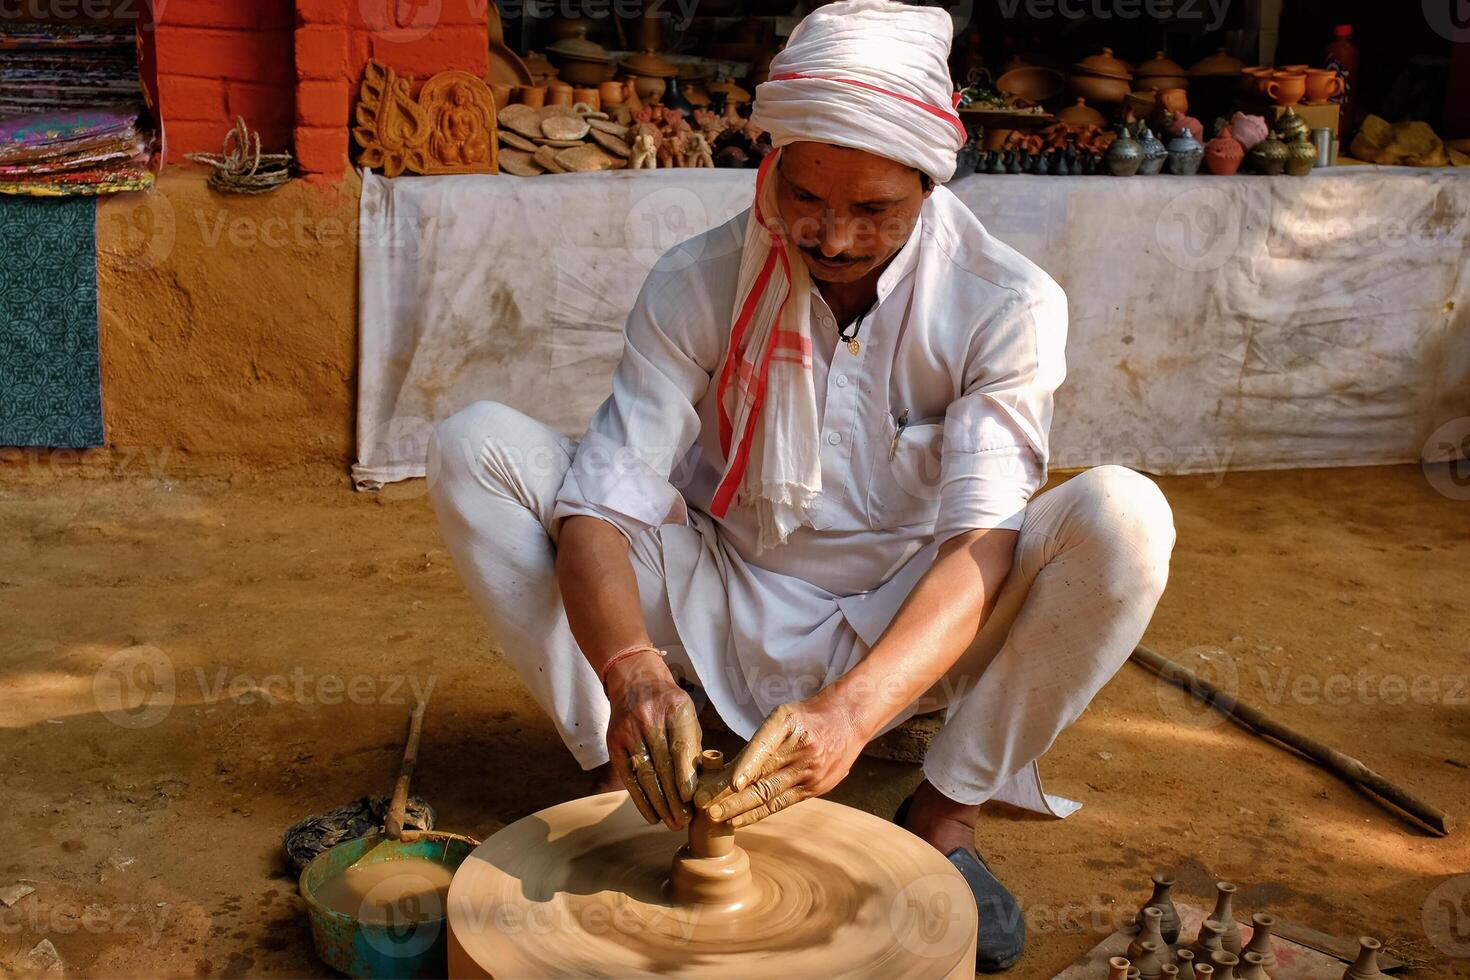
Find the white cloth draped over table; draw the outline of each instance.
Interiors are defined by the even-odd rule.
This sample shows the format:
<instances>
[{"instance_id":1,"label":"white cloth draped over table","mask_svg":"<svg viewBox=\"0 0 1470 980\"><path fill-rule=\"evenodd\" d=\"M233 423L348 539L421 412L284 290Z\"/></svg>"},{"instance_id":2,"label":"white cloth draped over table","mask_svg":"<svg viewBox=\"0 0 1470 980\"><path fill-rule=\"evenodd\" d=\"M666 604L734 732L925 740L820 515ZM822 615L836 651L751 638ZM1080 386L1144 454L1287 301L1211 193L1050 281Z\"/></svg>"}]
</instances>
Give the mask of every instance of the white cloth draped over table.
<instances>
[{"instance_id":1,"label":"white cloth draped over table","mask_svg":"<svg viewBox=\"0 0 1470 980\"><path fill-rule=\"evenodd\" d=\"M1470 271L1470 179L1463 173L1354 166L1301 178L966 177L948 186L993 234L1048 270L1066 290L1070 309L1067 382L1057 394L1050 463L1061 468L1116 462L1157 473L1415 462L1435 428L1470 413ZM353 473L361 487L422 475L432 425L478 399L493 397L578 438L609 391L625 321L644 279L665 250L750 206L754 171L677 170L537 177L473 176L386 179L365 173L361 208L359 456Z\"/></svg>"}]
</instances>

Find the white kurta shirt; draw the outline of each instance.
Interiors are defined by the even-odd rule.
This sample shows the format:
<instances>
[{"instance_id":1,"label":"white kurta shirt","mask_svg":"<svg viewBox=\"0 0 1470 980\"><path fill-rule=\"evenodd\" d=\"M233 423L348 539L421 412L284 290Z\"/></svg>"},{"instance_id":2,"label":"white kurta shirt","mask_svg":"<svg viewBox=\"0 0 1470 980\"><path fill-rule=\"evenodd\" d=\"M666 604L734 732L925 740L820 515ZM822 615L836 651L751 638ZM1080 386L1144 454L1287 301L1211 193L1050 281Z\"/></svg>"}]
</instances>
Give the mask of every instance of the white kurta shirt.
<instances>
[{"instance_id":1,"label":"white kurta shirt","mask_svg":"<svg viewBox=\"0 0 1470 980\"><path fill-rule=\"evenodd\" d=\"M614 377L613 392L591 422L557 502L556 518L585 514L607 520L631 539L651 531L661 537L670 603L681 640L713 705L734 731L747 738L777 704L811 694L852 667L879 637L944 540L974 528L1020 528L1026 502L1044 481L1053 392L1063 379L1067 307L1062 289L1033 263L994 238L948 190L938 186L923 206L918 227L879 279L877 305L861 320L858 355L837 340L838 324L816 289L811 290L814 376L821 422L822 494L808 526L797 529L783 546L760 550L757 517L737 500L723 520L707 513L725 463L719 439L716 377L728 340L747 212L669 251L652 271L627 322L625 351Z\"/></svg>"}]
</instances>

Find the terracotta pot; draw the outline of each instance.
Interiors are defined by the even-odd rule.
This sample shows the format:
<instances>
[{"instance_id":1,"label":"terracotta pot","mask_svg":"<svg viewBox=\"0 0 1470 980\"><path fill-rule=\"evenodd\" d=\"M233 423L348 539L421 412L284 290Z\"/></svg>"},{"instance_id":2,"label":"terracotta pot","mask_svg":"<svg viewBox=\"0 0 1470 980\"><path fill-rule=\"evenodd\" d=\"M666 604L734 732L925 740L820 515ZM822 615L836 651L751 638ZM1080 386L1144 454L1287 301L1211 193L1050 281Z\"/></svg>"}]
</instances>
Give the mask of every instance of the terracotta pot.
<instances>
[{"instance_id":1,"label":"terracotta pot","mask_svg":"<svg viewBox=\"0 0 1470 980\"><path fill-rule=\"evenodd\" d=\"M1082 72L1100 77L1127 80L1131 80L1133 74L1128 64L1114 56L1111 48L1104 48L1100 54L1090 56L1073 66Z\"/></svg>"},{"instance_id":2,"label":"terracotta pot","mask_svg":"<svg viewBox=\"0 0 1470 980\"><path fill-rule=\"evenodd\" d=\"M1343 78L1335 69L1313 69L1306 72L1305 98L1308 103L1318 104L1327 102L1343 92L1345 84Z\"/></svg>"},{"instance_id":3,"label":"terracotta pot","mask_svg":"<svg viewBox=\"0 0 1470 980\"><path fill-rule=\"evenodd\" d=\"M1107 119L1102 113L1088 106L1083 98L1077 98L1074 105L1061 110L1057 114L1058 120L1069 127L1079 129L1085 129L1091 126L1102 128L1107 125Z\"/></svg>"},{"instance_id":4,"label":"terracotta pot","mask_svg":"<svg viewBox=\"0 0 1470 980\"><path fill-rule=\"evenodd\" d=\"M666 82L664 78L652 76L634 75L631 79L634 90L641 101L645 104L660 102L666 89Z\"/></svg>"},{"instance_id":5,"label":"terracotta pot","mask_svg":"<svg viewBox=\"0 0 1470 980\"><path fill-rule=\"evenodd\" d=\"M558 78L548 81L546 88L547 92L545 104L571 107L574 103L574 87Z\"/></svg>"},{"instance_id":6,"label":"terracotta pot","mask_svg":"<svg viewBox=\"0 0 1470 980\"><path fill-rule=\"evenodd\" d=\"M575 86L589 87L599 85L608 78L612 67L611 62L601 62L567 58L560 60L559 74L561 79Z\"/></svg>"},{"instance_id":7,"label":"terracotta pot","mask_svg":"<svg viewBox=\"0 0 1470 980\"><path fill-rule=\"evenodd\" d=\"M1188 115L1179 115L1174 118L1168 131L1170 136L1176 136L1185 131L1189 132L1196 142L1204 144L1204 128L1201 121Z\"/></svg>"},{"instance_id":8,"label":"terracotta pot","mask_svg":"<svg viewBox=\"0 0 1470 980\"><path fill-rule=\"evenodd\" d=\"M1286 172L1292 176L1306 176L1316 166L1318 157L1317 148L1303 131L1287 143L1288 157L1286 165Z\"/></svg>"},{"instance_id":9,"label":"terracotta pot","mask_svg":"<svg viewBox=\"0 0 1470 980\"><path fill-rule=\"evenodd\" d=\"M1182 75L1161 75L1144 77L1140 76L1134 82L1135 90L1147 90L1160 91L1172 89L1184 90L1189 84L1189 76Z\"/></svg>"},{"instance_id":10,"label":"terracotta pot","mask_svg":"<svg viewBox=\"0 0 1470 980\"><path fill-rule=\"evenodd\" d=\"M603 81L599 87L599 94L600 102L605 106L621 105L625 97L625 84L620 81Z\"/></svg>"},{"instance_id":11,"label":"terracotta pot","mask_svg":"<svg viewBox=\"0 0 1470 980\"><path fill-rule=\"evenodd\" d=\"M505 107L511 103L514 90L514 86L506 84L492 82L488 83L491 90L495 106L497 110Z\"/></svg>"},{"instance_id":12,"label":"terracotta pot","mask_svg":"<svg viewBox=\"0 0 1470 980\"><path fill-rule=\"evenodd\" d=\"M1240 73L1240 86L1242 93L1248 96L1263 96L1263 88L1265 81L1269 80L1273 70L1268 68L1258 67L1247 67Z\"/></svg>"},{"instance_id":13,"label":"terracotta pot","mask_svg":"<svg viewBox=\"0 0 1470 980\"><path fill-rule=\"evenodd\" d=\"M1218 135L1204 146L1204 161L1206 168L1211 174L1228 176L1237 173L1245 156L1245 151L1241 144L1235 139L1230 124L1222 126Z\"/></svg>"},{"instance_id":14,"label":"terracotta pot","mask_svg":"<svg viewBox=\"0 0 1470 980\"><path fill-rule=\"evenodd\" d=\"M1283 106L1291 106L1297 104L1305 93L1306 85L1306 74L1298 72L1279 71L1274 73L1265 85L1265 94L1277 104Z\"/></svg>"},{"instance_id":15,"label":"terracotta pot","mask_svg":"<svg viewBox=\"0 0 1470 980\"><path fill-rule=\"evenodd\" d=\"M574 104L580 103L588 105L593 111L601 111L601 105L600 92L598 88L574 88L573 97Z\"/></svg>"},{"instance_id":16,"label":"terracotta pot","mask_svg":"<svg viewBox=\"0 0 1470 980\"><path fill-rule=\"evenodd\" d=\"M1025 67L1006 72L996 80L995 86L998 91L1029 104L1038 104L1052 99L1061 94L1064 86L1064 80L1061 74L1053 69L1041 67Z\"/></svg>"},{"instance_id":17,"label":"terracotta pot","mask_svg":"<svg viewBox=\"0 0 1470 980\"><path fill-rule=\"evenodd\" d=\"M1162 51L1158 51L1153 59L1146 61L1138 66L1134 73L1136 78L1142 78L1162 75L1181 76L1185 74L1185 70L1179 65L1166 57Z\"/></svg>"},{"instance_id":18,"label":"terracotta pot","mask_svg":"<svg viewBox=\"0 0 1470 980\"><path fill-rule=\"evenodd\" d=\"M518 103L535 108L543 107L546 102L547 90L546 86L520 86L515 89L515 99Z\"/></svg>"},{"instance_id":19,"label":"terracotta pot","mask_svg":"<svg viewBox=\"0 0 1470 980\"><path fill-rule=\"evenodd\" d=\"M1225 48L1219 48L1216 53L1201 60L1191 67L1190 74L1197 76L1232 75L1240 74L1247 67L1243 61L1230 55Z\"/></svg>"},{"instance_id":20,"label":"terracotta pot","mask_svg":"<svg viewBox=\"0 0 1470 980\"><path fill-rule=\"evenodd\" d=\"M1071 76L1070 83L1072 92L1090 103L1111 104L1122 102L1129 95L1130 83L1125 80L1078 73Z\"/></svg>"},{"instance_id":21,"label":"terracotta pot","mask_svg":"<svg viewBox=\"0 0 1470 980\"><path fill-rule=\"evenodd\" d=\"M1183 89L1168 89L1159 92L1156 101L1156 107L1176 115L1182 115L1187 113L1189 106L1188 93Z\"/></svg>"},{"instance_id":22,"label":"terracotta pot","mask_svg":"<svg viewBox=\"0 0 1470 980\"><path fill-rule=\"evenodd\" d=\"M987 126L984 131L982 146L987 151L1002 149L1005 142L1015 131L1015 129L991 127Z\"/></svg>"},{"instance_id":23,"label":"terracotta pot","mask_svg":"<svg viewBox=\"0 0 1470 980\"><path fill-rule=\"evenodd\" d=\"M1293 73L1300 73L1305 74L1311 67L1304 64L1279 65L1278 71Z\"/></svg>"}]
</instances>

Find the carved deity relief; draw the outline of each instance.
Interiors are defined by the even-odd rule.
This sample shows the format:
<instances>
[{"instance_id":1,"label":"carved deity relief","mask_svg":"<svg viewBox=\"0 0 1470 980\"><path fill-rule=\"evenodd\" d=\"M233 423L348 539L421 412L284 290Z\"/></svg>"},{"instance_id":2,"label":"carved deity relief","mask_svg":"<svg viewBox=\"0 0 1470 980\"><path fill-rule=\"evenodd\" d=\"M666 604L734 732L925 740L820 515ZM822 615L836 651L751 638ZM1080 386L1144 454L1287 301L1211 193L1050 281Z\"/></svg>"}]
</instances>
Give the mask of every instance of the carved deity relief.
<instances>
[{"instance_id":1,"label":"carved deity relief","mask_svg":"<svg viewBox=\"0 0 1470 980\"><path fill-rule=\"evenodd\" d=\"M445 71L428 80L414 99L411 82L377 61L369 61L361 89L353 137L361 149L357 159L361 165L381 170L391 178L406 172L421 174L498 173L496 115L492 93L482 80L465 71Z\"/></svg>"}]
</instances>

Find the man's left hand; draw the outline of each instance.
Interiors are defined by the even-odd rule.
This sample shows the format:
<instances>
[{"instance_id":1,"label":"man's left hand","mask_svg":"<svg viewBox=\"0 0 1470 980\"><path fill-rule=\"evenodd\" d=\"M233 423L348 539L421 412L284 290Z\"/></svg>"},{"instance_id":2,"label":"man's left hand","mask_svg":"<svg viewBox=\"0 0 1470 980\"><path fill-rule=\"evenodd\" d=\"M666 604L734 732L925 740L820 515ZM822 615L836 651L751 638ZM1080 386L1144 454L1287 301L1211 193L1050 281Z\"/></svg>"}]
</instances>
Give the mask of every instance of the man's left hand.
<instances>
[{"instance_id":1,"label":"man's left hand","mask_svg":"<svg viewBox=\"0 0 1470 980\"><path fill-rule=\"evenodd\" d=\"M774 710L733 763L713 786L699 791L694 804L706 810L713 821L729 823L734 829L747 826L802 800L827 794L844 779L866 743L848 707L828 690L806 701L785 703Z\"/></svg>"}]
</instances>

